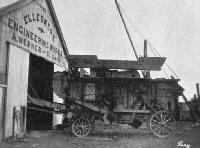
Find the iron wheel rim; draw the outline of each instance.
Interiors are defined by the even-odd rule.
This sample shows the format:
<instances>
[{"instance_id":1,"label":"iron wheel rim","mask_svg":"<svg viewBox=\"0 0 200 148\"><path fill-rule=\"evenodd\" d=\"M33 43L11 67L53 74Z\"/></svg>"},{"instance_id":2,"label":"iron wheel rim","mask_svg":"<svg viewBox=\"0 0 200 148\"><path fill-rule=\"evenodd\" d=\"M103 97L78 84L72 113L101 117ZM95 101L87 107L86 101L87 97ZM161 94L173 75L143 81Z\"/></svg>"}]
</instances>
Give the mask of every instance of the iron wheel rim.
<instances>
[{"instance_id":1,"label":"iron wheel rim","mask_svg":"<svg viewBox=\"0 0 200 148\"><path fill-rule=\"evenodd\" d=\"M150 129L154 135L155 135L162 138L167 137L170 135L171 135L175 128L175 121L172 115L169 113L165 111L159 111L161 112L156 112L155 115L154 113L150 119L149 125Z\"/></svg>"},{"instance_id":2,"label":"iron wheel rim","mask_svg":"<svg viewBox=\"0 0 200 148\"><path fill-rule=\"evenodd\" d=\"M86 118L81 117L81 118L76 119L72 124L72 131L75 136L80 137L84 137L88 135L90 133L91 129L91 122Z\"/></svg>"}]
</instances>

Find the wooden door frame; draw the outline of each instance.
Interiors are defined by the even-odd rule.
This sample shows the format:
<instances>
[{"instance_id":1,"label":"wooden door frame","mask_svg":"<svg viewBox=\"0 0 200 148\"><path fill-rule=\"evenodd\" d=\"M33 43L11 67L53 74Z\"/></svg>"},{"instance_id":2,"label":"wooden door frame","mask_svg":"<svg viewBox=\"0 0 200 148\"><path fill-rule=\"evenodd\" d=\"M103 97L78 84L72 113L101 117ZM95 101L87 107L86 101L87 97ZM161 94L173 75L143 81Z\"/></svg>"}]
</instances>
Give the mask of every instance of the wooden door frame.
<instances>
[{"instance_id":1,"label":"wooden door frame","mask_svg":"<svg viewBox=\"0 0 200 148\"><path fill-rule=\"evenodd\" d=\"M5 135L5 131L6 117L6 113L7 107L6 109L7 103L7 87L8 77L9 63L10 48L10 43L8 42L6 42L6 46L4 50L8 51L7 52L7 56L6 61L7 59L6 64L6 78L5 82L6 80L6 85L5 90L3 96L2 102L3 112L2 123L3 121L2 128L2 140L4 141L6 140Z\"/></svg>"}]
</instances>

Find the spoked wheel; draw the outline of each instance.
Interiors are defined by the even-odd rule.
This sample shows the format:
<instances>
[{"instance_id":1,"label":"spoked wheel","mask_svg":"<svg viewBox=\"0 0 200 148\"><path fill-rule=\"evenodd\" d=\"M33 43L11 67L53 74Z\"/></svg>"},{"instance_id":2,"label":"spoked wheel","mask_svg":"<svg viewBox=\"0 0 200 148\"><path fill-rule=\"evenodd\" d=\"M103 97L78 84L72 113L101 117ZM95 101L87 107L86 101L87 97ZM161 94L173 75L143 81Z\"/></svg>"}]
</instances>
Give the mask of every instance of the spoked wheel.
<instances>
[{"instance_id":1,"label":"spoked wheel","mask_svg":"<svg viewBox=\"0 0 200 148\"><path fill-rule=\"evenodd\" d=\"M77 119L72 123L72 130L73 134L77 136L78 137L82 137L86 136L90 133L92 125L91 126L91 122L86 118L82 117Z\"/></svg>"},{"instance_id":2,"label":"spoked wheel","mask_svg":"<svg viewBox=\"0 0 200 148\"><path fill-rule=\"evenodd\" d=\"M153 134L159 137L166 137L170 135L176 127L175 124L176 124L174 119L172 115L168 112L164 111L159 111L152 115L152 116L149 121L149 126L150 130L154 133Z\"/></svg>"}]
</instances>

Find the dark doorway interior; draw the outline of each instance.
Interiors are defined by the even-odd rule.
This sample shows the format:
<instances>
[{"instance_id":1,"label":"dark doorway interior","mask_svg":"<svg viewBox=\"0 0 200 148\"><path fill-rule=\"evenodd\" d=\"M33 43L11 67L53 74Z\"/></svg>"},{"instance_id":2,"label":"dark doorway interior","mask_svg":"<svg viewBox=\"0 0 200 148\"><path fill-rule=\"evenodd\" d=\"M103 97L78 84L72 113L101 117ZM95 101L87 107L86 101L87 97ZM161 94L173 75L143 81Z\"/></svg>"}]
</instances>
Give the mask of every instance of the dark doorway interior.
<instances>
[{"instance_id":1,"label":"dark doorway interior","mask_svg":"<svg viewBox=\"0 0 200 148\"><path fill-rule=\"evenodd\" d=\"M54 68L54 65L51 63L47 61L42 58L36 56L30 53L29 77L29 82L28 80L29 87L28 92L30 96L39 98L45 100L49 101L53 101L53 93L52 80ZM34 110L32 109L28 109L27 112L27 130L46 130L51 129L52 125L52 121L53 115L50 113L45 112L41 111Z\"/></svg>"}]
</instances>

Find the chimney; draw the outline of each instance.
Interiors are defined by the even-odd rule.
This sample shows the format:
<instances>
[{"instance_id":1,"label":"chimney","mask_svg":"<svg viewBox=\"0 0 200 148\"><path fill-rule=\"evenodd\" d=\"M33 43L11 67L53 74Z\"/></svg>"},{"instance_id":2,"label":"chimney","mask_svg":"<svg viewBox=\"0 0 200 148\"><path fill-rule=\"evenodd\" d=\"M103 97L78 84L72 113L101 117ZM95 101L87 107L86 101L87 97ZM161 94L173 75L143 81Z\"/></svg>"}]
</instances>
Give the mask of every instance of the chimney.
<instances>
[{"instance_id":1,"label":"chimney","mask_svg":"<svg viewBox=\"0 0 200 148\"><path fill-rule=\"evenodd\" d=\"M147 54L147 40L145 38L144 43L144 57L145 57L149 56ZM144 70L145 76L146 78L150 78L150 71L146 70L145 72Z\"/></svg>"}]
</instances>

